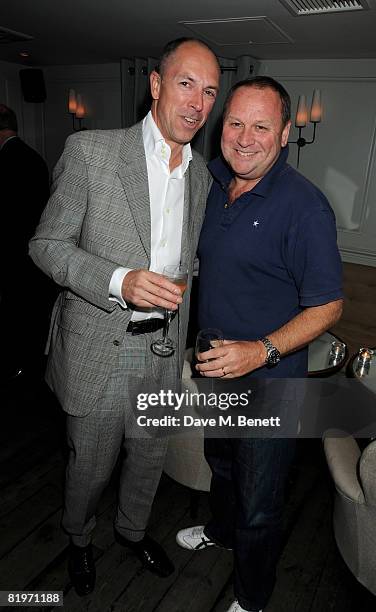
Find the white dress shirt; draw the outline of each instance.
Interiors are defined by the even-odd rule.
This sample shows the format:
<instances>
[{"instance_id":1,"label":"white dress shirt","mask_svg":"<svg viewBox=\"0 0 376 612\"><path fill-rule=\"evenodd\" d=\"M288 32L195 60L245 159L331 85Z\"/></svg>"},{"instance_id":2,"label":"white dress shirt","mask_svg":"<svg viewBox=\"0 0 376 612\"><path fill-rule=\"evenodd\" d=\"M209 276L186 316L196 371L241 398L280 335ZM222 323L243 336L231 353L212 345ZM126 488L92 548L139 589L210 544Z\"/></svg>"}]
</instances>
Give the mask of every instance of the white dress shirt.
<instances>
[{"instance_id":1,"label":"white dress shirt","mask_svg":"<svg viewBox=\"0 0 376 612\"><path fill-rule=\"evenodd\" d=\"M184 145L182 152L182 163L171 172L169 168L171 149L164 139L154 120L150 111L143 121L142 130L147 167L151 218L151 258L149 270L162 273L165 265L179 264L181 257L181 245L184 205L185 174L192 156L190 144ZM121 290L124 277L132 269L119 266L112 275L109 287L109 299L117 302L124 308L128 307L122 296ZM161 310L141 309L133 311L131 321L138 321L154 317L163 317Z\"/></svg>"}]
</instances>

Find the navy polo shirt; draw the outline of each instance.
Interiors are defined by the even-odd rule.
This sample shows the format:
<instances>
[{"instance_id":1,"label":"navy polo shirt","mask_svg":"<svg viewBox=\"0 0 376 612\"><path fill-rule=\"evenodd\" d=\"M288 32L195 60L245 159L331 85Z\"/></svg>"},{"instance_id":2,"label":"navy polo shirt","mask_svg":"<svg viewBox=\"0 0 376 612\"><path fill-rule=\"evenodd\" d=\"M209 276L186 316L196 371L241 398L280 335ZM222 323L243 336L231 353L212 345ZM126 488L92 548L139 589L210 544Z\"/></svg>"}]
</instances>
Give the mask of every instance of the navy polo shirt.
<instances>
[{"instance_id":1,"label":"navy polo shirt","mask_svg":"<svg viewBox=\"0 0 376 612\"><path fill-rule=\"evenodd\" d=\"M325 196L309 181L286 163L289 149L285 147L270 170L253 189L243 194L227 208L227 188L234 174L221 157L208 164L214 180L210 193L198 249L200 264L199 287L199 328L213 327L221 329L226 339L245 340L256 340L273 332L297 315L303 308L324 304L342 298L342 267L336 240L336 228L334 214ZM265 377L304 377L307 372L307 348L282 357L280 364L273 368L260 368L253 375Z\"/></svg>"}]
</instances>

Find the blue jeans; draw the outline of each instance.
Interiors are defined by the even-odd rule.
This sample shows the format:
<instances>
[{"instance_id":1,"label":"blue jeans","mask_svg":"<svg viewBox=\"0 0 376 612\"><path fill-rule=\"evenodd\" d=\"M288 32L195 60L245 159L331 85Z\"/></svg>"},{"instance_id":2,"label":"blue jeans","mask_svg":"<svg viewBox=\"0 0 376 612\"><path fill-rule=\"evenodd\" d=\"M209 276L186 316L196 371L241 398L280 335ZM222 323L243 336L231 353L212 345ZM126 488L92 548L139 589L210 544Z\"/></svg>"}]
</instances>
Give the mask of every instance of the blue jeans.
<instances>
[{"instance_id":1,"label":"blue jeans","mask_svg":"<svg viewBox=\"0 0 376 612\"><path fill-rule=\"evenodd\" d=\"M212 471L212 478L210 494L211 519L205 528L205 534L218 543L234 550L234 587L235 595L241 606L247 610L258 610L265 607L274 587L276 567L280 551L285 486L295 449L295 439L214 439L206 438L205 443L205 455Z\"/></svg>"}]
</instances>

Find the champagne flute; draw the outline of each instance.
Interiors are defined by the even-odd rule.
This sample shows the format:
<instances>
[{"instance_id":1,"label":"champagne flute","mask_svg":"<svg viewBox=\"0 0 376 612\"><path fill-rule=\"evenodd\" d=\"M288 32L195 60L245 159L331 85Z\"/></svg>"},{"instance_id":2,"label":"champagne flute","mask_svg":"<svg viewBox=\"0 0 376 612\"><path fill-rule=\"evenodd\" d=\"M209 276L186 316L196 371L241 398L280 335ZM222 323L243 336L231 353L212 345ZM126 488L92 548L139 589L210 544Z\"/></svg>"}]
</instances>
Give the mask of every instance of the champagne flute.
<instances>
[{"instance_id":1,"label":"champagne flute","mask_svg":"<svg viewBox=\"0 0 376 612\"><path fill-rule=\"evenodd\" d=\"M164 321L163 334L162 338L154 341L151 345L151 349L156 355L164 357L172 355L176 349L176 345L173 340L169 336L169 328L172 316L175 311L165 309L164 314ZM183 294L187 286L188 278L188 273L186 268L179 264L177 265L168 265L163 268L163 275L169 280L179 287L183 296Z\"/></svg>"},{"instance_id":2,"label":"champagne flute","mask_svg":"<svg viewBox=\"0 0 376 612\"><path fill-rule=\"evenodd\" d=\"M214 328L205 328L207 329L200 330L197 336L196 343L195 353L197 361L199 361L198 354L223 345L223 339L224 341L223 333L221 330ZM207 362L211 360L209 359L204 361Z\"/></svg>"}]
</instances>

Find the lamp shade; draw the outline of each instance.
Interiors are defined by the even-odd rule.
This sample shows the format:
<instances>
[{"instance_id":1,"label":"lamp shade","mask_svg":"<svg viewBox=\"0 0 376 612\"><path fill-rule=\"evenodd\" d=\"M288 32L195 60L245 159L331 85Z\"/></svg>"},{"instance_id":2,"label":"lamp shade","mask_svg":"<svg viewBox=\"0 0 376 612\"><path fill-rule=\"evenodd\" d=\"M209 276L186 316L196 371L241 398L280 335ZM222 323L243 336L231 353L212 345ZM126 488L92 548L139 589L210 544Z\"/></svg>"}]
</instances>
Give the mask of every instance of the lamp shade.
<instances>
[{"instance_id":1,"label":"lamp shade","mask_svg":"<svg viewBox=\"0 0 376 612\"><path fill-rule=\"evenodd\" d=\"M317 123L321 121L322 110L321 103L321 93L320 89L314 89L312 99L311 109L310 116L310 121L314 123Z\"/></svg>"},{"instance_id":2,"label":"lamp shade","mask_svg":"<svg viewBox=\"0 0 376 612\"><path fill-rule=\"evenodd\" d=\"M80 94L78 94L77 97L77 105L76 116L78 119L82 119L85 115L85 108L83 103L82 98Z\"/></svg>"},{"instance_id":3,"label":"lamp shade","mask_svg":"<svg viewBox=\"0 0 376 612\"><path fill-rule=\"evenodd\" d=\"M77 104L76 93L74 89L70 89L69 91L68 108L69 113L75 114L77 109Z\"/></svg>"},{"instance_id":4,"label":"lamp shade","mask_svg":"<svg viewBox=\"0 0 376 612\"><path fill-rule=\"evenodd\" d=\"M308 117L307 107L306 102L306 96L304 95L300 95L299 98L296 116L295 121L295 126L298 127L305 127L307 123Z\"/></svg>"}]
</instances>

